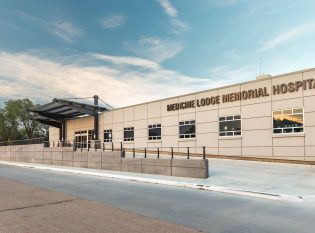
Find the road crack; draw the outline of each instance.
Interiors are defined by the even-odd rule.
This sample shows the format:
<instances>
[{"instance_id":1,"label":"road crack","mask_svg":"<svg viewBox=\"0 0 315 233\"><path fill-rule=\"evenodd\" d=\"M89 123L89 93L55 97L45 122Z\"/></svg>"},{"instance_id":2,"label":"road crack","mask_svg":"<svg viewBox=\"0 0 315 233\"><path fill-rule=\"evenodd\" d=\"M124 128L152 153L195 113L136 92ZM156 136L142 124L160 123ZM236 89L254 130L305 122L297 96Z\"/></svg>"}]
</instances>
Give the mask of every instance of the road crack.
<instances>
[{"instance_id":1,"label":"road crack","mask_svg":"<svg viewBox=\"0 0 315 233\"><path fill-rule=\"evenodd\" d=\"M71 202L75 200L78 200L76 199L69 199L71 200L67 200L55 202L45 203L34 205L21 207L13 208L6 209L0 210L0 213L4 213L5 212L19 210L31 208L36 208L45 206L54 205L65 203L67 203Z\"/></svg>"}]
</instances>

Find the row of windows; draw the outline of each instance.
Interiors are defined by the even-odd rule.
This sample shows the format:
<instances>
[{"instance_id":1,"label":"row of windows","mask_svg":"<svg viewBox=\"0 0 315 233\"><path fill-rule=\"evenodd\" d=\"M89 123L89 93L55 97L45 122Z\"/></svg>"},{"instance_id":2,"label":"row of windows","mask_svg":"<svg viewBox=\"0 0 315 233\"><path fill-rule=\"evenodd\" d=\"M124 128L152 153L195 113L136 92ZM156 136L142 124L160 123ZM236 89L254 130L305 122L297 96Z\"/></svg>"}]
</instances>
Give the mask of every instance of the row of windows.
<instances>
[{"instance_id":1,"label":"row of windows","mask_svg":"<svg viewBox=\"0 0 315 233\"><path fill-rule=\"evenodd\" d=\"M276 111L273 112L273 133L278 134L299 133L304 132L304 119L303 108L297 109L288 109ZM241 115L233 115L229 116L219 117L219 136L241 136ZM179 122L179 138L196 138L196 123L194 119L190 121L183 121ZM153 124L148 126L148 140L161 140L161 124ZM124 128L124 141L134 141L134 127ZM112 142L112 130L110 129L108 130L104 130L104 142Z\"/></svg>"}]
</instances>

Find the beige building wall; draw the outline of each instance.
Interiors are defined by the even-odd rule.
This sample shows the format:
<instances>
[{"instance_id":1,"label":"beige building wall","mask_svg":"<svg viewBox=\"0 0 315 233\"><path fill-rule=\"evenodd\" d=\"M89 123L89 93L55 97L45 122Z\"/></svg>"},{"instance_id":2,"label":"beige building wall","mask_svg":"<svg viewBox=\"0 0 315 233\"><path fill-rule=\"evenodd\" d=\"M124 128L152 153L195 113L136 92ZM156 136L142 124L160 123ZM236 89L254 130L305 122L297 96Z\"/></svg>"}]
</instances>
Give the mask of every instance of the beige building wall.
<instances>
[{"instance_id":1,"label":"beige building wall","mask_svg":"<svg viewBox=\"0 0 315 233\"><path fill-rule=\"evenodd\" d=\"M49 127L49 140L53 142L57 142L56 143L59 141L59 128L51 127Z\"/></svg>"},{"instance_id":2,"label":"beige building wall","mask_svg":"<svg viewBox=\"0 0 315 233\"><path fill-rule=\"evenodd\" d=\"M166 150L173 146L175 151L187 151L186 147L191 147L191 152L201 152L204 145L208 154L236 156L305 160L315 160L315 89L301 90L284 94L272 95L272 89L273 85L306 80L315 78L315 69L308 70L266 78L201 92L161 100L113 110L100 114L100 139L103 140L103 130L112 128L113 136L113 143L118 144L122 141L125 148L155 148L159 147ZM263 87L267 88L269 96L224 103L216 104L173 111L167 111L167 105L214 96L220 96L228 94ZM272 112L276 110L292 109L290 108L304 108L304 133L298 133L282 135L273 134L273 125ZM219 136L219 116L241 115L242 135L226 137ZM93 129L93 116L72 120L67 123L67 138L74 138L74 131ZM179 121L196 120L196 138L179 139ZM148 140L148 124L161 124L161 140ZM134 141L124 142L123 136L125 127L134 127ZM51 139L58 135L53 129L50 133Z\"/></svg>"}]
</instances>

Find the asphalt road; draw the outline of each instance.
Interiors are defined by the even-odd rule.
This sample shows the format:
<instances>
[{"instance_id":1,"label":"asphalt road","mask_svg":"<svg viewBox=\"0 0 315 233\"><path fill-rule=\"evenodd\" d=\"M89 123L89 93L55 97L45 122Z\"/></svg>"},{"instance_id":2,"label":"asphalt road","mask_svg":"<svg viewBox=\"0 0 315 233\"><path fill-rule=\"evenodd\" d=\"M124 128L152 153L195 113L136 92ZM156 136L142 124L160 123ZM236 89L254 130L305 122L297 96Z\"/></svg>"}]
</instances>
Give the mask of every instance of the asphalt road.
<instances>
[{"instance_id":1,"label":"asphalt road","mask_svg":"<svg viewBox=\"0 0 315 233\"><path fill-rule=\"evenodd\" d=\"M0 233L32 233L53 232L60 233L65 232L70 233L103 232L120 233L124 232L145 233L149 232L156 233L174 232L175 233L195 233L199 232L193 229L159 220L116 208L106 204L82 199L66 194L28 185L5 178L0 178Z\"/></svg>"},{"instance_id":2,"label":"asphalt road","mask_svg":"<svg viewBox=\"0 0 315 233\"><path fill-rule=\"evenodd\" d=\"M65 193L81 198L105 203L118 208L173 223L212 233L247 233L251 232L260 233L307 233L305 232L314 233L315 225L315 207L306 205L308 203L298 203L282 202L224 194L205 191L128 181L110 179L66 173L31 169L0 165L0 177L4 177L16 180L31 185Z\"/></svg>"}]
</instances>

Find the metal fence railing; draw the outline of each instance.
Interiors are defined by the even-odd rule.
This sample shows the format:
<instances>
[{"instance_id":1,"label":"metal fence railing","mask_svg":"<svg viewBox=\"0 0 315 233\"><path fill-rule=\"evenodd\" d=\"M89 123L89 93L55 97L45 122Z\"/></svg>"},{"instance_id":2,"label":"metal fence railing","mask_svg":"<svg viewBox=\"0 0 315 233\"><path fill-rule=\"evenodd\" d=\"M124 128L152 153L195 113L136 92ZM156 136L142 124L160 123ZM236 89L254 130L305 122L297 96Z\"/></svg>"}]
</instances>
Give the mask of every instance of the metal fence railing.
<instances>
[{"instance_id":1,"label":"metal fence railing","mask_svg":"<svg viewBox=\"0 0 315 233\"><path fill-rule=\"evenodd\" d=\"M128 158L180 158L193 159L197 158L201 159L210 158L238 159L243 160L272 161L277 161L281 160L286 161L308 161L305 155L271 155L269 156L261 155L252 156L241 154L226 155L221 152L220 148L216 147L201 146L199 147L164 147L160 146L154 147L135 147L135 143L131 142L103 142L99 140L93 140L81 142L75 142L74 140L54 141L45 141L44 138L35 138L31 139L19 140L12 141L0 142L0 146L15 146L20 145L41 144L45 147L53 148L54 147L65 147L72 148L73 151L93 150L98 151L122 151L121 155ZM1 147L0 150L4 150Z\"/></svg>"},{"instance_id":2,"label":"metal fence railing","mask_svg":"<svg viewBox=\"0 0 315 233\"><path fill-rule=\"evenodd\" d=\"M29 139L12 141L0 142L0 146L28 145L31 144L43 144L43 147L53 147L72 147L74 151L92 150L99 151L121 151L123 156L134 158L155 158L168 157L166 158L183 157L189 159L192 157L196 157L205 159L207 156L206 151L206 147L142 147L133 147L129 144L125 144L122 142L102 142L98 140L93 140L81 142L77 142L68 140L50 141L45 141L44 138L36 138L32 139ZM199 153L196 152L198 149Z\"/></svg>"},{"instance_id":3,"label":"metal fence railing","mask_svg":"<svg viewBox=\"0 0 315 233\"><path fill-rule=\"evenodd\" d=\"M0 146L8 146L21 145L36 144L40 144L44 143L45 139L43 138L34 138L30 139L16 140L0 142Z\"/></svg>"}]
</instances>

